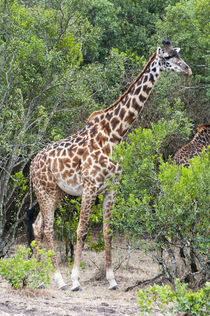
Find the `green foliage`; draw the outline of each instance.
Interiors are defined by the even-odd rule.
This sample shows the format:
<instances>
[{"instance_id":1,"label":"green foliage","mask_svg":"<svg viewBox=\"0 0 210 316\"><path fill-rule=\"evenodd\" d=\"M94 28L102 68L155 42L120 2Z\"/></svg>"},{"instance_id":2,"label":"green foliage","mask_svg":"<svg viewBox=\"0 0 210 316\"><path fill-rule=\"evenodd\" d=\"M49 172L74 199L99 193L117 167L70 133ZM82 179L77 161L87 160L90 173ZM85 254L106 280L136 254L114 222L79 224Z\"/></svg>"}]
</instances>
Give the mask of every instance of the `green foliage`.
<instances>
[{"instance_id":1,"label":"green foliage","mask_svg":"<svg viewBox=\"0 0 210 316\"><path fill-rule=\"evenodd\" d=\"M6 9L2 2L0 9L0 15L4 17L2 21L0 36L2 43L2 83L0 93L1 101L5 110L2 114L4 132L4 143L12 142L14 137L18 138L19 142L27 143L33 141L30 137L32 131L35 132L34 128L39 127L40 119L42 120L42 130L46 127L49 122L49 114L53 109L53 102L55 104L59 94L63 93L63 84L68 81L69 73L79 66L82 60L81 49L81 42L76 38L73 30L69 24L71 16L67 9L63 17L61 11L50 8L46 9L40 5L35 6L31 8L18 1L7 2ZM61 28L61 23L67 23L65 32ZM5 133L7 131L11 133L11 137ZM36 111L36 109L42 109L42 111ZM10 123L6 118L10 117ZM45 117L43 121L43 113Z\"/></svg>"},{"instance_id":2,"label":"green foliage","mask_svg":"<svg viewBox=\"0 0 210 316\"><path fill-rule=\"evenodd\" d=\"M143 1L125 0L82 0L42 1L0 0L0 157L0 256L7 240L12 239L28 202L27 178L29 170L28 166L33 156L49 142L56 141L82 128L89 114L95 110L110 105L122 94L142 68L149 56L161 42L162 38L167 38L182 48L184 58L192 68L194 76L191 82L181 79L175 74L163 74L147 102L148 106L141 115L141 126L150 128L150 122L156 122L162 118L170 121L175 112L177 121L181 118L179 113L183 113L181 120L182 124L173 131L173 137L166 137L157 153L162 152L164 159L181 147L183 140L189 133L189 119L197 124L206 122L209 112L207 84L208 74L206 66L209 62L208 47L209 7L206 0L179 1L175 0ZM58 220L63 235L74 236L77 215L70 226L68 216L61 210L62 215L67 221L66 228L62 218ZM186 108L184 113L182 107ZM101 237L101 247L103 242Z\"/></svg>"},{"instance_id":3,"label":"green foliage","mask_svg":"<svg viewBox=\"0 0 210 316\"><path fill-rule=\"evenodd\" d=\"M88 18L89 22L93 25L97 35L91 43L91 46L88 41L84 46L85 50L84 58L86 62L95 61L103 62L113 48L117 48L120 52L133 53L137 54L139 56L148 56L148 49L151 45L151 37L156 31L155 24L163 13L167 5L176 3L176 0L162 1L149 1L145 0L141 1L125 0L91 0L87 1L80 1L80 11L84 16Z\"/></svg>"},{"instance_id":4,"label":"green foliage","mask_svg":"<svg viewBox=\"0 0 210 316\"><path fill-rule=\"evenodd\" d=\"M28 188L28 179L24 176L22 172L19 172L15 173L12 177L13 182L12 180L12 182L15 188L19 190L19 198L21 199L23 196L25 192Z\"/></svg>"},{"instance_id":5,"label":"green foliage","mask_svg":"<svg viewBox=\"0 0 210 316\"><path fill-rule=\"evenodd\" d=\"M207 250L206 248L208 244L208 227L209 223L207 213L209 205L209 194L208 190L209 184L209 158L210 150L207 154L204 150L201 156L191 159L191 165L189 168L177 166L162 162L160 166L159 179L162 193L157 201L158 205L154 205L157 217L161 224L161 229L167 231L168 236L171 238L177 235L177 229L186 239L191 238L189 234L193 232L193 242L197 249L198 249L205 253Z\"/></svg>"},{"instance_id":6,"label":"green foliage","mask_svg":"<svg viewBox=\"0 0 210 316\"><path fill-rule=\"evenodd\" d=\"M104 60L104 64L90 64L83 67L81 71L85 85L85 86L89 86L90 91L92 91L95 100L98 105L98 109L107 106L113 102L113 100L117 99L121 93L123 85L123 79L126 74L127 64L129 60L129 56L127 54L118 52L118 49L112 49L109 56ZM91 110L92 111L93 104L92 103Z\"/></svg>"},{"instance_id":7,"label":"green foliage","mask_svg":"<svg viewBox=\"0 0 210 316\"><path fill-rule=\"evenodd\" d=\"M207 70L208 69L200 66L206 64L209 58L208 53L209 29L209 19L210 9L207 0L195 0L185 1L183 0L178 2L175 6L171 6L171 5L166 8L166 15L164 21L159 21L158 25L159 33L166 38L169 38L174 41L177 45L181 45L183 50L186 57L192 64L193 71L197 74ZM197 67L199 68L193 68L193 66Z\"/></svg>"},{"instance_id":8,"label":"green foliage","mask_svg":"<svg viewBox=\"0 0 210 316\"><path fill-rule=\"evenodd\" d=\"M97 225L102 226L103 220L103 209L102 205L103 201L103 196L99 194L97 203L94 205L90 216L90 227L88 236L86 241L90 250L95 250L93 251L99 252L104 250L104 241L103 234L100 230L96 235L95 234L96 240L93 240L93 236L92 232Z\"/></svg>"},{"instance_id":9,"label":"green foliage","mask_svg":"<svg viewBox=\"0 0 210 316\"><path fill-rule=\"evenodd\" d=\"M74 199L70 200L66 197L59 206L58 209L56 213L54 224L54 229L55 235L58 240L66 242L65 243L65 247L66 257L65 259L67 262L70 249L74 244L76 241L76 231L77 229L80 212L80 205L78 200Z\"/></svg>"},{"instance_id":10,"label":"green foliage","mask_svg":"<svg viewBox=\"0 0 210 316\"><path fill-rule=\"evenodd\" d=\"M19 288L28 287L33 289L38 288L41 286L48 285L50 282L50 273L55 271L51 262L51 258L54 252L50 251L46 252L46 250L42 249L33 242L31 243L32 248L36 253L39 258L38 261L35 257L29 258L31 254L31 249L20 246L19 247L14 257L10 257L7 259L0 259L0 272L1 276L7 280L13 287L17 289Z\"/></svg>"},{"instance_id":11,"label":"green foliage","mask_svg":"<svg viewBox=\"0 0 210 316\"><path fill-rule=\"evenodd\" d=\"M207 268L207 258L204 257L208 248L209 240L208 231L209 221L207 211L209 207L209 191L208 193L210 175L209 174L209 156L210 152L203 151L201 155L192 159L190 168L175 165L170 162L164 162L161 156L161 153L177 129L181 128L180 132L185 134L189 132L189 126L182 127L182 117L180 112L178 121L176 112L173 117L170 121L161 120L156 124L151 124L153 129L138 129L129 135L130 144L121 143L115 153L115 159L120 162L123 172L120 182L114 186L117 191L116 204L114 210L114 229L121 233L123 232L131 236L136 240L147 237L150 237L153 241L153 247L158 253L156 257L164 272L172 283L180 272L182 278L186 278L189 272L189 267L195 260L204 265L200 271ZM177 258L177 251L181 249L186 252L183 258ZM185 268L178 269L180 259ZM166 252L170 259L168 262L164 256ZM192 256L184 257L190 251ZM196 253L196 260L193 256L192 253ZM148 248L151 248L151 244L148 244ZM190 258L188 262L186 258Z\"/></svg>"},{"instance_id":12,"label":"green foliage","mask_svg":"<svg viewBox=\"0 0 210 316\"><path fill-rule=\"evenodd\" d=\"M75 199L69 199L67 196L61 203L58 208L55 218L54 225L55 231L55 235L58 240L65 242L66 258L67 262L70 249L70 244L72 248L76 242L77 232L77 228L80 215L80 208L81 198ZM99 224L102 224L102 218L103 220L102 211L102 196L99 196L99 202L95 205L93 207L90 217L88 234L85 240L87 244L89 249L97 251L101 251L104 250L104 242L102 234L99 231L96 242L92 240L92 228Z\"/></svg>"},{"instance_id":13,"label":"green foliage","mask_svg":"<svg viewBox=\"0 0 210 316\"><path fill-rule=\"evenodd\" d=\"M138 304L140 307L140 311L143 316L146 313L153 314L153 309L156 305L161 311L165 315L169 313L185 312L187 316L188 315L205 316L209 315L209 298L210 284L208 281L205 286L196 292L192 292L188 290L186 284L182 284L177 278L175 290L172 290L170 286L166 285L164 286L160 286L156 284L146 289L138 291ZM172 307L168 306L172 305Z\"/></svg>"},{"instance_id":14,"label":"green foliage","mask_svg":"<svg viewBox=\"0 0 210 316\"><path fill-rule=\"evenodd\" d=\"M187 96L189 104L188 112L195 122L198 116L202 123L208 123L208 119L206 120L209 114L209 96L210 92L209 85L209 80L210 80L208 67L209 63L209 31L210 23L209 21L210 9L208 0L190 0L188 1L182 0L173 5L169 5L166 9L166 13L164 19L159 20L157 24L157 33L154 38L167 38L171 40L175 46L181 47L181 54L190 66L192 69L193 75L193 79L188 85L190 90ZM179 94L182 95L188 92L179 90Z\"/></svg>"}]
</instances>

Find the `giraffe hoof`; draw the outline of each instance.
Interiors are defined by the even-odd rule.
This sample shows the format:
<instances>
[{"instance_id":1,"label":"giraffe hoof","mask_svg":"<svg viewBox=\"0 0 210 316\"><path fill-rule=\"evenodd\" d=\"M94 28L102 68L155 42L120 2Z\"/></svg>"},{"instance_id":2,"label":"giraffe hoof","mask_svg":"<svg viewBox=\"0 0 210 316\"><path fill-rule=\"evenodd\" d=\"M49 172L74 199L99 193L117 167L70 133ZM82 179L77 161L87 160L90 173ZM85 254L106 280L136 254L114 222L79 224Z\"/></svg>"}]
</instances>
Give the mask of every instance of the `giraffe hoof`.
<instances>
[{"instance_id":1,"label":"giraffe hoof","mask_svg":"<svg viewBox=\"0 0 210 316\"><path fill-rule=\"evenodd\" d=\"M68 290L68 286L66 285L63 286L59 289L63 291L64 291Z\"/></svg>"},{"instance_id":2,"label":"giraffe hoof","mask_svg":"<svg viewBox=\"0 0 210 316\"><path fill-rule=\"evenodd\" d=\"M118 290L119 289L118 285L113 285L115 286L109 287L109 290Z\"/></svg>"},{"instance_id":3,"label":"giraffe hoof","mask_svg":"<svg viewBox=\"0 0 210 316\"><path fill-rule=\"evenodd\" d=\"M76 287L71 289L71 290L76 292L77 291L82 291L82 288L79 286Z\"/></svg>"}]
</instances>

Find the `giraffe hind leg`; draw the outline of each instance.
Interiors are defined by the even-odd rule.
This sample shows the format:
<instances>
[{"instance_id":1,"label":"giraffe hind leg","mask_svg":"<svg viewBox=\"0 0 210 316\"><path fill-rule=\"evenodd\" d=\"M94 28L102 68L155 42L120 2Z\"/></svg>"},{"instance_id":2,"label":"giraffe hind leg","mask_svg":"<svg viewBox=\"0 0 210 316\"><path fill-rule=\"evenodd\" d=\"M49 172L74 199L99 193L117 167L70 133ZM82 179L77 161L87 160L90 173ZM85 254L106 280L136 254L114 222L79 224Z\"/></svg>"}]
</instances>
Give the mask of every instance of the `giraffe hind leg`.
<instances>
[{"instance_id":1,"label":"giraffe hind leg","mask_svg":"<svg viewBox=\"0 0 210 316\"><path fill-rule=\"evenodd\" d=\"M116 283L114 274L112 266L112 255L111 251L112 237L110 234L110 230L111 226L110 227L111 216L112 218L111 210L114 204L115 196L115 195L114 191L108 191L104 194L103 203L103 215L104 219L103 224L103 229L105 245L106 266L106 277L109 283L109 288L110 290L114 290L118 289L118 284Z\"/></svg>"},{"instance_id":2,"label":"giraffe hind leg","mask_svg":"<svg viewBox=\"0 0 210 316\"><path fill-rule=\"evenodd\" d=\"M41 212L41 210L38 214L36 219L33 225L33 230L34 238L37 244L40 243L42 243L43 239L44 229L44 224L43 217Z\"/></svg>"},{"instance_id":3,"label":"giraffe hind leg","mask_svg":"<svg viewBox=\"0 0 210 316\"><path fill-rule=\"evenodd\" d=\"M54 213L58 204L63 195L63 194L58 188L57 192L56 190L45 192L43 196L37 196L38 202L39 200L40 211L35 222L33 226L34 230L34 236L36 242L41 242L44 237L46 241L48 249L53 251L54 253L51 259L53 265L56 271L54 275L54 279L58 288L61 289L66 290L67 286L62 277L57 261L54 248L53 228L54 224Z\"/></svg>"}]
</instances>

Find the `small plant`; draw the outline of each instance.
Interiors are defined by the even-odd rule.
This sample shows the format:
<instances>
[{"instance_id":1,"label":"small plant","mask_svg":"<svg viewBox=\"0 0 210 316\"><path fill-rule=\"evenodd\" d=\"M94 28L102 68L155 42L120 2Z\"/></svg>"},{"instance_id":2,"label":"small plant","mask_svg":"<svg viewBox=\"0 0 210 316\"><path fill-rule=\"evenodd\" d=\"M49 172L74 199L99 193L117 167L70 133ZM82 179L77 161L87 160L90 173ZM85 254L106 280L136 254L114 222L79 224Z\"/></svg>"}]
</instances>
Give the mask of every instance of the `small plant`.
<instances>
[{"instance_id":1,"label":"small plant","mask_svg":"<svg viewBox=\"0 0 210 316\"><path fill-rule=\"evenodd\" d=\"M202 287L198 292L192 292L187 289L187 284L182 284L177 278L176 283L176 287L173 291L169 285L160 286L156 284L146 289L140 290L138 293L138 303L137 303L140 307L140 311L143 316L146 313L152 314L154 306L157 305L163 314L166 315L169 313L173 313L173 315L178 312L185 312L185 315L205 316L209 315L209 302L210 284L208 281L203 289Z\"/></svg>"},{"instance_id":2,"label":"small plant","mask_svg":"<svg viewBox=\"0 0 210 316\"><path fill-rule=\"evenodd\" d=\"M0 275L10 283L15 289L21 288L28 287L33 289L48 285L50 282L50 273L55 271L51 262L51 258L53 254L53 251L46 251L43 247L43 249L33 241L31 244L32 249L35 251L39 259L38 261L35 257L29 258L31 254L31 249L20 246L19 247L15 256L7 259L0 259Z\"/></svg>"}]
</instances>

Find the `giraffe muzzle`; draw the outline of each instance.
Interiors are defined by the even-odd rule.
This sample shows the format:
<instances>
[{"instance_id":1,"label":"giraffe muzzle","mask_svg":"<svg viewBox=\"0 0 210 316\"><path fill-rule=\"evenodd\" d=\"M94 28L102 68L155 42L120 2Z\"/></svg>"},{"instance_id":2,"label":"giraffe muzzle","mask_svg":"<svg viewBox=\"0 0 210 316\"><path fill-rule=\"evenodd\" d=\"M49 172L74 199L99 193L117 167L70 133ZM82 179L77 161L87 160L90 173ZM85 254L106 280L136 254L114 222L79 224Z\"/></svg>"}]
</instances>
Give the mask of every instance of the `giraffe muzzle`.
<instances>
[{"instance_id":1,"label":"giraffe muzzle","mask_svg":"<svg viewBox=\"0 0 210 316\"><path fill-rule=\"evenodd\" d=\"M192 71L191 68L188 67L188 74L186 75L191 76L192 75Z\"/></svg>"}]
</instances>

